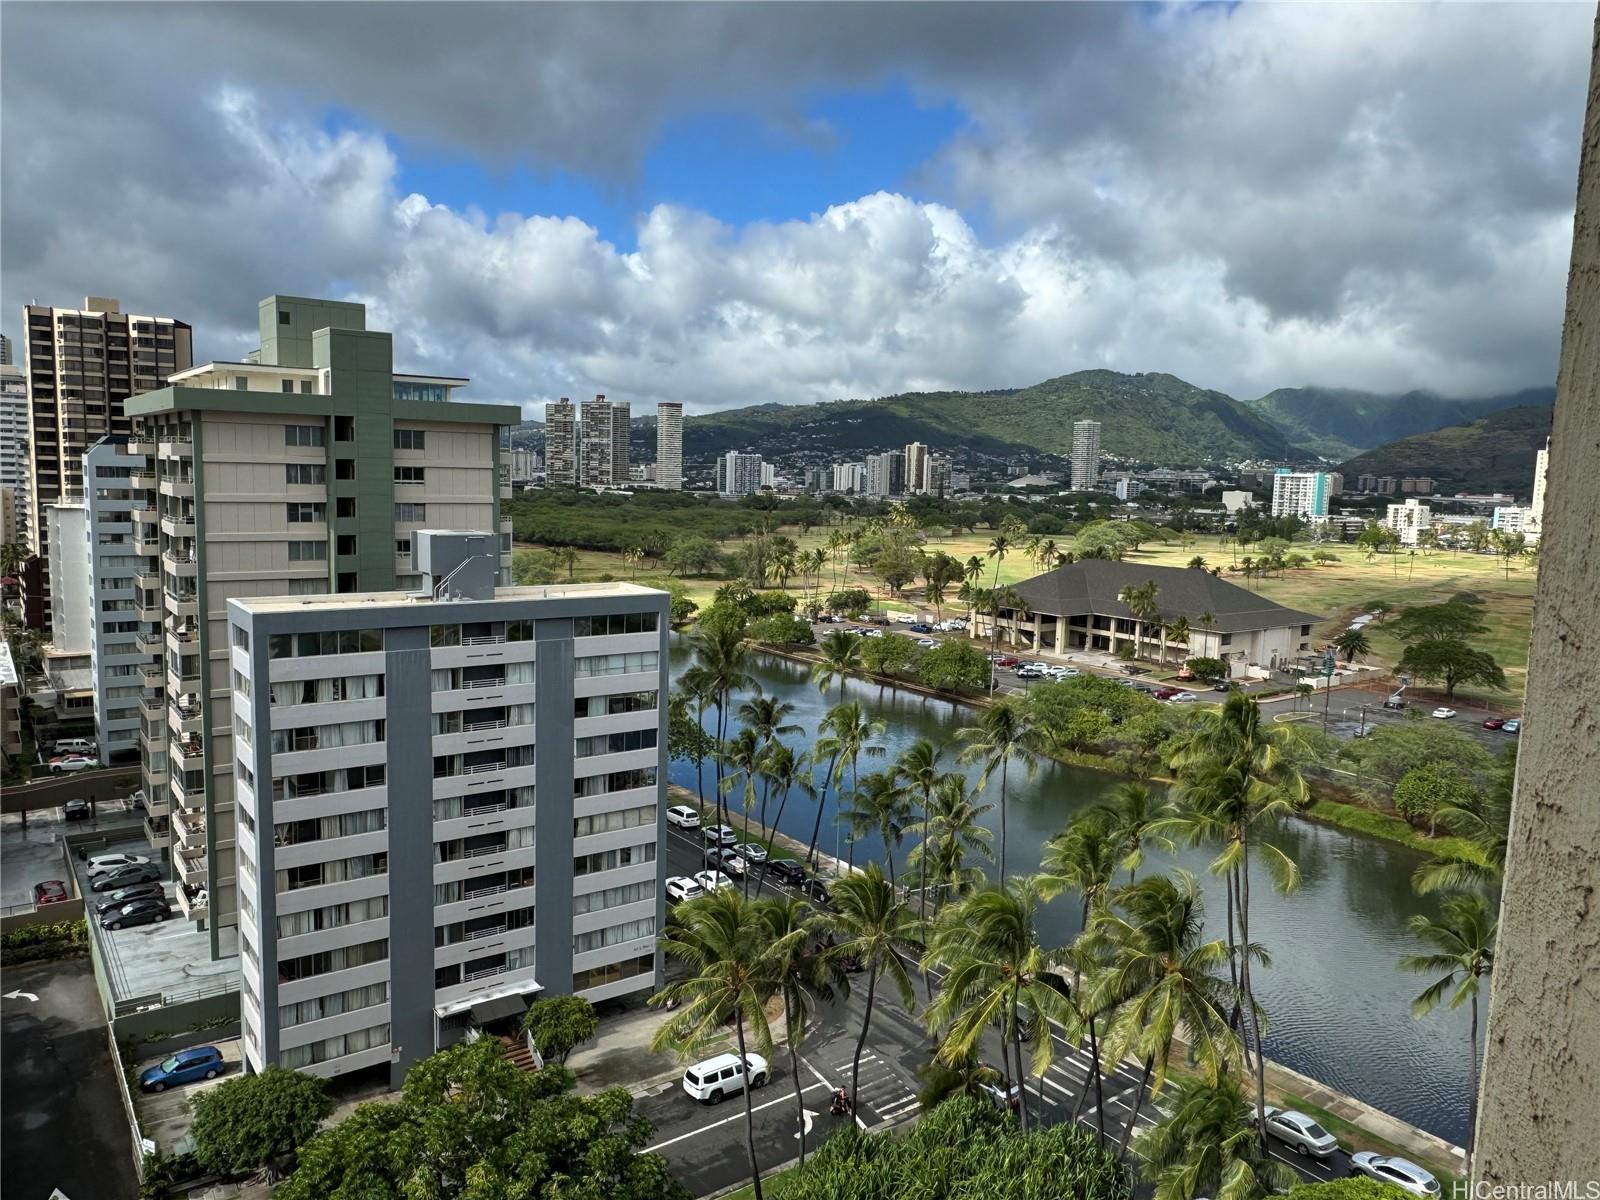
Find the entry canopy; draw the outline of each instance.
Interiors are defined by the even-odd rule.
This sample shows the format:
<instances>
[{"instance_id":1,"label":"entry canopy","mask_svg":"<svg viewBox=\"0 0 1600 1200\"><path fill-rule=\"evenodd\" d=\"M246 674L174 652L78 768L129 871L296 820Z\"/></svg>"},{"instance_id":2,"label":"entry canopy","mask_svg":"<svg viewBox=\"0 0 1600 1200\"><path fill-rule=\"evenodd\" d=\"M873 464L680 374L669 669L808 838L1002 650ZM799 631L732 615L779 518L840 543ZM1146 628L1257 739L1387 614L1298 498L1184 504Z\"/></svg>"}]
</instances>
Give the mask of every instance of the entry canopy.
<instances>
[{"instance_id":1,"label":"entry canopy","mask_svg":"<svg viewBox=\"0 0 1600 1200\"><path fill-rule=\"evenodd\" d=\"M435 1016L443 1018L469 1011L475 1023L481 1024L525 1011L529 1003L525 996L544 990L534 979L524 979L514 984L464 997L435 1007Z\"/></svg>"}]
</instances>

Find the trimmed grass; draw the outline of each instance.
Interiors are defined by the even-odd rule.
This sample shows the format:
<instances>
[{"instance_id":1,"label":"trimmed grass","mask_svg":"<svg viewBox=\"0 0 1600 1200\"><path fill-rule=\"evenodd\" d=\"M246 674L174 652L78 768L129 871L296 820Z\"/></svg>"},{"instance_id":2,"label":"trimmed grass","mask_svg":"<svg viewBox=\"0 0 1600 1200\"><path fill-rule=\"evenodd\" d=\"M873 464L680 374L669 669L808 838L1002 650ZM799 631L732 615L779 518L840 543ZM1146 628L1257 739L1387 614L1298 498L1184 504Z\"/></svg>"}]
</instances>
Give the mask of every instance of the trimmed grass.
<instances>
[{"instance_id":1,"label":"trimmed grass","mask_svg":"<svg viewBox=\"0 0 1600 1200\"><path fill-rule=\"evenodd\" d=\"M1478 857L1470 845L1462 839L1448 835L1429 837L1400 817L1360 805L1322 799L1314 802L1305 812L1307 818L1343 829L1387 840L1435 857L1472 860Z\"/></svg>"}]
</instances>

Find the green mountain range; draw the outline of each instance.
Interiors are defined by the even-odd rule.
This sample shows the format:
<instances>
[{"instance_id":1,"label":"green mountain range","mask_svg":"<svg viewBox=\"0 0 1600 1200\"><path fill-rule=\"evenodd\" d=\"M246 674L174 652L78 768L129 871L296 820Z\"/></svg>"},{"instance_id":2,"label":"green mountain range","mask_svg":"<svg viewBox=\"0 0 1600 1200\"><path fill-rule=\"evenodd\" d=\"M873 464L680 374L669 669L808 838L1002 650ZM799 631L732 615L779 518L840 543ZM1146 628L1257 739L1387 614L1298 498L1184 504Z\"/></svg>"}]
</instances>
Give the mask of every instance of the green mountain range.
<instances>
[{"instance_id":1,"label":"green mountain range","mask_svg":"<svg viewBox=\"0 0 1600 1200\"><path fill-rule=\"evenodd\" d=\"M748 447L778 447L787 452L812 450L825 454L852 454L921 440L937 451L959 450L1006 456L1038 452L1065 457L1071 452L1073 421L1091 419L1102 422L1102 452L1157 463L1194 464L1217 460L1284 457L1295 452L1290 440L1263 415L1221 392L1199 388L1169 374L1123 374L1107 370L1089 370L1055 378L1026 388L980 392L907 393L874 400L850 400L811 405L761 405L686 419L685 453L702 457Z\"/></svg>"},{"instance_id":2,"label":"green mountain range","mask_svg":"<svg viewBox=\"0 0 1600 1200\"><path fill-rule=\"evenodd\" d=\"M1332 388L1304 387L1278 389L1248 404L1281 431L1291 442L1313 453L1333 459L1348 457L1402 438L1465 423L1511 407L1553 405L1554 387L1532 388L1509 394L1473 399L1446 398L1424 390L1395 395Z\"/></svg>"},{"instance_id":3,"label":"green mountain range","mask_svg":"<svg viewBox=\"0 0 1600 1200\"><path fill-rule=\"evenodd\" d=\"M1551 433L1553 408L1546 403L1510 408L1467 422L1405 437L1349 459L1340 468L1351 488L1360 474L1404 476L1425 475L1436 479L1440 490L1483 492L1504 491L1525 497L1531 490L1536 454Z\"/></svg>"}]
</instances>

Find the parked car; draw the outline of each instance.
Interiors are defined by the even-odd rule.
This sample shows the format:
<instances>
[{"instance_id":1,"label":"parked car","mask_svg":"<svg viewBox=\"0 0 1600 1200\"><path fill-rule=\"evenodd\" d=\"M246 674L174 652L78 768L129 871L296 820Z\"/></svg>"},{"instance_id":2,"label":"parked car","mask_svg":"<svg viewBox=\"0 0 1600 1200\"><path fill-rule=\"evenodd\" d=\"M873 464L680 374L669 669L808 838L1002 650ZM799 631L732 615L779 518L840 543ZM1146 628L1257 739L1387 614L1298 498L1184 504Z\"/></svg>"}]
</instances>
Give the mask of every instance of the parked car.
<instances>
[{"instance_id":1,"label":"parked car","mask_svg":"<svg viewBox=\"0 0 1600 1200\"><path fill-rule=\"evenodd\" d=\"M916 624L917 620L916 615L909 613L896 613L892 615L892 619L895 623L910 624Z\"/></svg>"},{"instance_id":2,"label":"parked car","mask_svg":"<svg viewBox=\"0 0 1600 1200\"><path fill-rule=\"evenodd\" d=\"M1180 691L1170 697L1170 703L1190 703L1197 702L1198 698L1195 693L1184 691Z\"/></svg>"},{"instance_id":3,"label":"parked car","mask_svg":"<svg viewBox=\"0 0 1600 1200\"><path fill-rule=\"evenodd\" d=\"M63 773L71 773L89 769L99 765L94 760L82 756L73 755L51 759L49 765L49 771L54 774Z\"/></svg>"},{"instance_id":4,"label":"parked car","mask_svg":"<svg viewBox=\"0 0 1600 1200\"><path fill-rule=\"evenodd\" d=\"M1029 667L1042 673L1050 671L1050 664L1040 661L1034 661L1026 664Z\"/></svg>"},{"instance_id":5,"label":"parked car","mask_svg":"<svg viewBox=\"0 0 1600 1200\"><path fill-rule=\"evenodd\" d=\"M1431 716L1437 719L1451 719L1457 716L1457 711L1451 708L1444 706L1439 706L1432 711Z\"/></svg>"},{"instance_id":6,"label":"parked car","mask_svg":"<svg viewBox=\"0 0 1600 1200\"><path fill-rule=\"evenodd\" d=\"M910 631L915 633L926 634L934 631L934 627L925 622L914 622L909 627Z\"/></svg>"},{"instance_id":7,"label":"parked car","mask_svg":"<svg viewBox=\"0 0 1600 1200\"><path fill-rule=\"evenodd\" d=\"M114 931L125 927L163 922L170 913L170 905L164 895L159 897L148 896L128 902L118 909L101 916L102 928Z\"/></svg>"},{"instance_id":8,"label":"parked car","mask_svg":"<svg viewBox=\"0 0 1600 1200\"><path fill-rule=\"evenodd\" d=\"M226 1064L219 1049L214 1046L204 1046L179 1051L156 1066L146 1069L140 1076L140 1088L145 1091L162 1093L166 1088L201 1079L212 1079L226 1071Z\"/></svg>"},{"instance_id":9,"label":"parked car","mask_svg":"<svg viewBox=\"0 0 1600 1200\"><path fill-rule=\"evenodd\" d=\"M800 886L800 890L805 897L820 905L831 905L831 892L824 880L813 878L807 880Z\"/></svg>"},{"instance_id":10,"label":"parked car","mask_svg":"<svg viewBox=\"0 0 1600 1200\"><path fill-rule=\"evenodd\" d=\"M1226 693L1234 690L1234 685L1228 681L1224 680L1215 682L1212 688L1213 692Z\"/></svg>"},{"instance_id":11,"label":"parked car","mask_svg":"<svg viewBox=\"0 0 1600 1200\"><path fill-rule=\"evenodd\" d=\"M1036 680L1046 678L1046 672L1035 668L1031 666L1024 665L1016 668L1014 673L1016 678L1027 680Z\"/></svg>"},{"instance_id":12,"label":"parked car","mask_svg":"<svg viewBox=\"0 0 1600 1200\"><path fill-rule=\"evenodd\" d=\"M733 846L737 841L737 834L732 828L725 825L706 826L702 831L703 839L708 845L726 847Z\"/></svg>"},{"instance_id":13,"label":"parked car","mask_svg":"<svg viewBox=\"0 0 1600 1200\"><path fill-rule=\"evenodd\" d=\"M1180 689L1175 688L1166 687L1155 690L1151 693L1156 700L1167 700L1179 694Z\"/></svg>"},{"instance_id":14,"label":"parked car","mask_svg":"<svg viewBox=\"0 0 1600 1200\"><path fill-rule=\"evenodd\" d=\"M709 892L734 887L732 880L722 871L707 869L695 873L692 878L694 882L698 884L704 892Z\"/></svg>"},{"instance_id":15,"label":"parked car","mask_svg":"<svg viewBox=\"0 0 1600 1200\"><path fill-rule=\"evenodd\" d=\"M1153 685L1145 683L1136 683L1130 680L1122 680L1121 683L1125 686L1132 688L1140 693L1153 696L1158 689Z\"/></svg>"},{"instance_id":16,"label":"parked car","mask_svg":"<svg viewBox=\"0 0 1600 1200\"><path fill-rule=\"evenodd\" d=\"M885 636L884 630L880 628L870 628L862 631L862 636L870 638L880 638Z\"/></svg>"},{"instance_id":17,"label":"parked car","mask_svg":"<svg viewBox=\"0 0 1600 1200\"><path fill-rule=\"evenodd\" d=\"M1150 668L1141 667L1130 663L1122 666L1123 673L1131 676L1135 676L1149 673Z\"/></svg>"},{"instance_id":18,"label":"parked car","mask_svg":"<svg viewBox=\"0 0 1600 1200\"><path fill-rule=\"evenodd\" d=\"M665 885L666 896L669 901L678 902L694 899L704 895L704 888L694 879L682 876L668 878Z\"/></svg>"},{"instance_id":19,"label":"parked car","mask_svg":"<svg viewBox=\"0 0 1600 1200\"><path fill-rule=\"evenodd\" d=\"M1489 730L1498 730L1502 729L1505 723L1505 718L1491 717L1486 719L1482 723L1482 728Z\"/></svg>"},{"instance_id":20,"label":"parked car","mask_svg":"<svg viewBox=\"0 0 1600 1200\"><path fill-rule=\"evenodd\" d=\"M1403 1158L1381 1155L1371 1152L1359 1152L1351 1155L1350 1175L1366 1177L1382 1183L1393 1184L1417 1196L1436 1197L1440 1195L1440 1184L1430 1172Z\"/></svg>"},{"instance_id":21,"label":"parked car","mask_svg":"<svg viewBox=\"0 0 1600 1200\"><path fill-rule=\"evenodd\" d=\"M67 901L71 898L65 882L61 880L49 880L36 883L33 887L33 899L36 907Z\"/></svg>"},{"instance_id":22,"label":"parked car","mask_svg":"<svg viewBox=\"0 0 1600 1200\"><path fill-rule=\"evenodd\" d=\"M677 805L668 808L665 815L668 824L687 829L699 828L701 824L700 814L692 807L685 805Z\"/></svg>"},{"instance_id":23,"label":"parked car","mask_svg":"<svg viewBox=\"0 0 1600 1200\"><path fill-rule=\"evenodd\" d=\"M142 863L119 868L91 877L91 890L97 893L109 892L135 884L159 880L161 873L160 868L152 864Z\"/></svg>"},{"instance_id":24,"label":"parked car","mask_svg":"<svg viewBox=\"0 0 1600 1200\"><path fill-rule=\"evenodd\" d=\"M86 799L78 798L67 801L63 807L64 820L68 822L86 820L92 816L92 809L90 804Z\"/></svg>"},{"instance_id":25,"label":"parked car","mask_svg":"<svg viewBox=\"0 0 1600 1200\"><path fill-rule=\"evenodd\" d=\"M749 868L746 860L731 847L713 847L706 850L706 861L720 868L733 878L743 878Z\"/></svg>"},{"instance_id":26,"label":"parked car","mask_svg":"<svg viewBox=\"0 0 1600 1200\"><path fill-rule=\"evenodd\" d=\"M768 852L767 848L758 843L748 842L735 845L734 850L749 863L759 865L766 862L768 857Z\"/></svg>"},{"instance_id":27,"label":"parked car","mask_svg":"<svg viewBox=\"0 0 1600 1200\"><path fill-rule=\"evenodd\" d=\"M765 1085L771 1075L768 1061L759 1054L748 1054L743 1061L736 1054L723 1054L693 1065L686 1070L682 1084L684 1090L691 1098L704 1103L717 1104L727 1097L745 1091L747 1075L750 1090L758 1089Z\"/></svg>"},{"instance_id":28,"label":"parked car","mask_svg":"<svg viewBox=\"0 0 1600 1200\"><path fill-rule=\"evenodd\" d=\"M110 853L90 858L87 863L87 872L91 877L109 871L132 865L145 864L150 862L149 857L128 853Z\"/></svg>"},{"instance_id":29,"label":"parked car","mask_svg":"<svg viewBox=\"0 0 1600 1200\"><path fill-rule=\"evenodd\" d=\"M96 745L92 740L81 738L57 739L53 746L52 754L58 756L66 756L70 755L92 757L96 752Z\"/></svg>"},{"instance_id":30,"label":"parked car","mask_svg":"<svg viewBox=\"0 0 1600 1200\"><path fill-rule=\"evenodd\" d=\"M1501 731L1515 735L1520 733L1521 724L1520 719L1507 719L1501 727Z\"/></svg>"},{"instance_id":31,"label":"parked car","mask_svg":"<svg viewBox=\"0 0 1600 1200\"><path fill-rule=\"evenodd\" d=\"M1004 655L994 660L996 665L1003 668L1014 667L1020 664L1021 660L1015 656L1007 655Z\"/></svg>"},{"instance_id":32,"label":"parked car","mask_svg":"<svg viewBox=\"0 0 1600 1200\"><path fill-rule=\"evenodd\" d=\"M1324 1159L1330 1157L1338 1148L1338 1139L1310 1117L1294 1110L1285 1111L1269 1106L1265 1109L1267 1129L1269 1133L1283 1141L1301 1153Z\"/></svg>"},{"instance_id":33,"label":"parked car","mask_svg":"<svg viewBox=\"0 0 1600 1200\"><path fill-rule=\"evenodd\" d=\"M95 908L97 915L104 916L133 901L154 897L166 898L164 886L159 880L152 882L134 885L111 892L102 900L96 903Z\"/></svg>"},{"instance_id":34,"label":"parked car","mask_svg":"<svg viewBox=\"0 0 1600 1200\"><path fill-rule=\"evenodd\" d=\"M797 885L803 884L807 878L803 865L795 860L787 858L769 860L765 865L766 872L776 878L786 883Z\"/></svg>"},{"instance_id":35,"label":"parked car","mask_svg":"<svg viewBox=\"0 0 1600 1200\"><path fill-rule=\"evenodd\" d=\"M938 645L937 641L930 637L923 637L916 640L918 645L923 648L933 648Z\"/></svg>"}]
</instances>

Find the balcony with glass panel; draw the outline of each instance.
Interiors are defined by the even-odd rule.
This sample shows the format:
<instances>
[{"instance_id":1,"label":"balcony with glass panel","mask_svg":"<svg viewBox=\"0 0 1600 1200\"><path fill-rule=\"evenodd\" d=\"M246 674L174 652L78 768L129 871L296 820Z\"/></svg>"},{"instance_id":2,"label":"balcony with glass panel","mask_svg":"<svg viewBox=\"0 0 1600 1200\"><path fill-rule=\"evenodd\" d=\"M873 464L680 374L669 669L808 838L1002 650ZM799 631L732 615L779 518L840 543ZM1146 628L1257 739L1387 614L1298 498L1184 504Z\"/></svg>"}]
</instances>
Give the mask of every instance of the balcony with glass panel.
<instances>
[{"instance_id":1,"label":"balcony with glass panel","mask_svg":"<svg viewBox=\"0 0 1600 1200\"><path fill-rule=\"evenodd\" d=\"M179 512L173 513L163 512L160 518L160 528L169 538L191 538L195 535L196 529L193 514Z\"/></svg>"},{"instance_id":2,"label":"balcony with glass panel","mask_svg":"<svg viewBox=\"0 0 1600 1200\"><path fill-rule=\"evenodd\" d=\"M169 726L177 735L198 735L203 729L203 716L199 696L193 693L181 693L169 708L168 716Z\"/></svg>"},{"instance_id":3,"label":"balcony with glass panel","mask_svg":"<svg viewBox=\"0 0 1600 1200\"><path fill-rule=\"evenodd\" d=\"M204 760L203 739L197 734L185 734L169 739L168 748L169 757L173 765L180 770L189 771L203 770Z\"/></svg>"},{"instance_id":4,"label":"balcony with glass panel","mask_svg":"<svg viewBox=\"0 0 1600 1200\"><path fill-rule=\"evenodd\" d=\"M168 547L162 555L162 564L167 573L179 578L194 578L197 568L195 558L192 548L188 546Z\"/></svg>"},{"instance_id":5,"label":"balcony with glass panel","mask_svg":"<svg viewBox=\"0 0 1600 1200\"><path fill-rule=\"evenodd\" d=\"M172 497L186 499L192 499L194 495L194 484L193 477L186 471L161 476L159 490L162 495Z\"/></svg>"}]
</instances>

